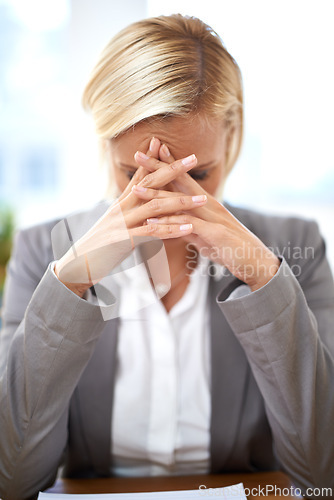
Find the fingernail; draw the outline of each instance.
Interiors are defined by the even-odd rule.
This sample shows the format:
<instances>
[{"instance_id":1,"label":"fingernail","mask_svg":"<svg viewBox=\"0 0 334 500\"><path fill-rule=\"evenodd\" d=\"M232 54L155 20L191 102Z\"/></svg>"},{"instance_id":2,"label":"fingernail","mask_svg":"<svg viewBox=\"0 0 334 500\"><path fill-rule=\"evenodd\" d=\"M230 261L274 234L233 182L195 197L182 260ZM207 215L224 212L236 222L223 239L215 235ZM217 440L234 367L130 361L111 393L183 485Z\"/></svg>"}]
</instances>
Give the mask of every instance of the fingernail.
<instances>
[{"instance_id":1,"label":"fingernail","mask_svg":"<svg viewBox=\"0 0 334 500\"><path fill-rule=\"evenodd\" d=\"M157 144L157 139L154 137L153 137L150 142L149 150L151 151L155 151L154 150Z\"/></svg>"},{"instance_id":2,"label":"fingernail","mask_svg":"<svg viewBox=\"0 0 334 500\"><path fill-rule=\"evenodd\" d=\"M182 231L186 231L192 228L192 224L182 224L184 225L180 225L180 230Z\"/></svg>"},{"instance_id":3,"label":"fingernail","mask_svg":"<svg viewBox=\"0 0 334 500\"><path fill-rule=\"evenodd\" d=\"M191 155L183 159L182 160L182 164L186 165L190 165L191 164L195 161L196 157L194 154Z\"/></svg>"},{"instance_id":4,"label":"fingernail","mask_svg":"<svg viewBox=\"0 0 334 500\"><path fill-rule=\"evenodd\" d=\"M147 222L150 223L158 223L159 221L159 219L157 218L147 218Z\"/></svg>"},{"instance_id":5,"label":"fingernail","mask_svg":"<svg viewBox=\"0 0 334 500\"><path fill-rule=\"evenodd\" d=\"M168 145L163 144L162 149L164 154L168 157L170 156L170 152L168 147L166 146Z\"/></svg>"},{"instance_id":6,"label":"fingernail","mask_svg":"<svg viewBox=\"0 0 334 500\"><path fill-rule=\"evenodd\" d=\"M147 190L147 188L143 187L144 186L134 185L132 188L133 191L142 192L148 191Z\"/></svg>"},{"instance_id":7,"label":"fingernail","mask_svg":"<svg viewBox=\"0 0 334 500\"><path fill-rule=\"evenodd\" d=\"M147 160L150 158L145 154L139 151L138 150L135 154L135 157L139 157L140 159Z\"/></svg>"},{"instance_id":8,"label":"fingernail","mask_svg":"<svg viewBox=\"0 0 334 500\"><path fill-rule=\"evenodd\" d=\"M197 196L192 196L192 201L196 203L200 203L205 201L207 200L207 196L205 195L195 195Z\"/></svg>"}]
</instances>

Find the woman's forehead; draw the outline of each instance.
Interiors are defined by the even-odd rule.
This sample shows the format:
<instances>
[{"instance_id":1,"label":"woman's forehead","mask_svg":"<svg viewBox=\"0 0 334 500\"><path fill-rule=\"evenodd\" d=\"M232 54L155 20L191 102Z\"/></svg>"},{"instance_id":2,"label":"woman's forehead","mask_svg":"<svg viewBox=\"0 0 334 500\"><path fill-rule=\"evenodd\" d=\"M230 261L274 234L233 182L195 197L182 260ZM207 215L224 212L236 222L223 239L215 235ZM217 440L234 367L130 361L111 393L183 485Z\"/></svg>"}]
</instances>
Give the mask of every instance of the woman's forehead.
<instances>
[{"instance_id":1,"label":"woman's forehead","mask_svg":"<svg viewBox=\"0 0 334 500\"><path fill-rule=\"evenodd\" d=\"M120 153L123 150L141 150L145 152L148 150L150 141L153 137L158 138L161 142L166 144L170 149L173 155L179 157L199 151L203 148L206 150L209 148L216 150L222 142L224 129L223 124L213 120L205 119L200 115L195 116L179 117L170 117L167 119L152 119L141 122L130 129L113 141Z\"/></svg>"}]
</instances>

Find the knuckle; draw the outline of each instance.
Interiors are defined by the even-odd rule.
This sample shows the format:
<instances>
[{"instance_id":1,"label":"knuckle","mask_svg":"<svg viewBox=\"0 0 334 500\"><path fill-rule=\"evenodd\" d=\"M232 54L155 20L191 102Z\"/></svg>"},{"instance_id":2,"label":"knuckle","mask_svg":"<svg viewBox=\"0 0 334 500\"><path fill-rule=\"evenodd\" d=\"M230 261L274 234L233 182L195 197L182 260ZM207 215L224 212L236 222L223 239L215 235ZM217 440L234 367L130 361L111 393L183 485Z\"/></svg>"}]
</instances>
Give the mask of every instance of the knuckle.
<instances>
[{"instance_id":1,"label":"knuckle","mask_svg":"<svg viewBox=\"0 0 334 500\"><path fill-rule=\"evenodd\" d=\"M160 198L160 192L157 190L151 188L151 189L148 190L148 192L152 200L155 199Z\"/></svg>"},{"instance_id":2,"label":"knuckle","mask_svg":"<svg viewBox=\"0 0 334 500\"><path fill-rule=\"evenodd\" d=\"M181 205L186 205L186 200L184 196L180 196L179 200Z\"/></svg>"},{"instance_id":3,"label":"knuckle","mask_svg":"<svg viewBox=\"0 0 334 500\"><path fill-rule=\"evenodd\" d=\"M147 224L147 232L151 234L155 232L156 232L157 226L153 224Z\"/></svg>"},{"instance_id":4,"label":"knuckle","mask_svg":"<svg viewBox=\"0 0 334 500\"><path fill-rule=\"evenodd\" d=\"M152 181L152 176L153 175L149 174L145 176L143 180L142 178L141 184L144 186L148 186Z\"/></svg>"},{"instance_id":5,"label":"knuckle","mask_svg":"<svg viewBox=\"0 0 334 500\"><path fill-rule=\"evenodd\" d=\"M173 232L173 226L170 224L168 224L167 227L167 232L170 234L174 233Z\"/></svg>"},{"instance_id":6,"label":"knuckle","mask_svg":"<svg viewBox=\"0 0 334 500\"><path fill-rule=\"evenodd\" d=\"M149 203L150 209L151 209L155 212L160 212L161 208L161 203L159 199L157 198L153 198Z\"/></svg>"},{"instance_id":7,"label":"knuckle","mask_svg":"<svg viewBox=\"0 0 334 500\"><path fill-rule=\"evenodd\" d=\"M178 169L178 162L174 162L170 164L169 165L169 169L173 172Z\"/></svg>"}]
</instances>

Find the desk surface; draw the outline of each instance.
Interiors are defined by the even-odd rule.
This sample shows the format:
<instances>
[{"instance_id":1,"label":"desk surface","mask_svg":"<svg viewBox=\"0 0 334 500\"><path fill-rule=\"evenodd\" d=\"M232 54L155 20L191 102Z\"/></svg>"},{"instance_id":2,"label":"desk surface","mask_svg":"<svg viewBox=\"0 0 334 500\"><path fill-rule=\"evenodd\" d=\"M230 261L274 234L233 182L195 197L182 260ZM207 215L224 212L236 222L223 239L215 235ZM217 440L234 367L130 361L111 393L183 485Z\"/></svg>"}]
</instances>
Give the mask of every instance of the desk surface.
<instances>
[{"instance_id":1,"label":"desk surface","mask_svg":"<svg viewBox=\"0 0 334 500\"><path fill-rule=\"evenodd\" d=\"M292 484L288 477L281 472L273 471L272 472L235 474L208 475L138 478L121 478L117 477L98 479L61 479L56 482L54 486L47 491L51 493L87 493L108 493L162 491L174 490L197 489L202 485L208 488L217 488L243 482L248 498L262 497L266 496L272 499L276 496L283 496L287 500L292 499L296 500L296 497L286 494L291 491Z\"/></svg>"}]
</instances>

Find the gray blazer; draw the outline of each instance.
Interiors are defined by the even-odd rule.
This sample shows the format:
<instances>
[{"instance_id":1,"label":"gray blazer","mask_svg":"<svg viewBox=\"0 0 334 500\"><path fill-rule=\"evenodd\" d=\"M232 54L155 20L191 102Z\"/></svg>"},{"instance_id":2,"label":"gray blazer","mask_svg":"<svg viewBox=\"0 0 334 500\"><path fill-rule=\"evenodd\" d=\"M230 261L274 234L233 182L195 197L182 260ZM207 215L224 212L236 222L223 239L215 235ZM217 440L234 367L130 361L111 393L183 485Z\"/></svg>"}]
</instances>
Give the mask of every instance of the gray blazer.
<instances>
[{"instance_id":1,"label":"gray blazer","mask_svg":"<svg viewBox=\"0 0 334 500\"><path fill-rule=\"evenodd\" d=\"M325 255L325 247L315 223L299 219L267 216L243 209L228 207L240 221L283 258L279 272L265 287L242 298L225 300L240 283L232 276L224 276L218 281L211 279L209 288L211 320L211 402L211 470L216 473L226 471L253 471L283 468L299 487L334 487L334 294L333 279ZM4 500L29 498L54 482L59 464L65 462L64 474L70 477L109 476L112 465L110 461L111 419L115 370L117 366L116 352L118 320L104 321L99 307L89 300L80 299L57 280L49 265L54 258L51 246L50 232L56 221L19 232L8 271L8 277L5 291L0 353L0 494ZM106 205L102 204L92 210L75 216L74 225L83 232L105 211ZM70 243L59 238L59 252L65 251Z\"/></svg>"}]
</instances>

